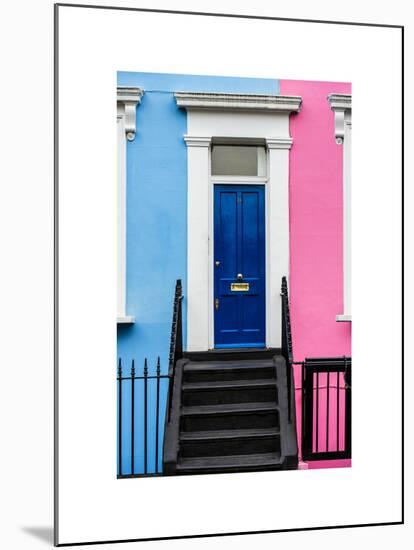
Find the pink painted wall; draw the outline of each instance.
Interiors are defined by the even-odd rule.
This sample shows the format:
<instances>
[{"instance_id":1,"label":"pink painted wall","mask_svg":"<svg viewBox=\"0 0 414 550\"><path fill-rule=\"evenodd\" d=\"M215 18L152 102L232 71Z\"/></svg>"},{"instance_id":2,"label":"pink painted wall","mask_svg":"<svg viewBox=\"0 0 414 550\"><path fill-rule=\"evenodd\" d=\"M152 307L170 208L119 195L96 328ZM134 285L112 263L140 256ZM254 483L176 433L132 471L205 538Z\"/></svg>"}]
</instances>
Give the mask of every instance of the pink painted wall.
<instances>
[{"instance_id":1,"label":"pink painted wall","mask_svg":"<svg viewBox=\"0 0 414 550\"><path fill-rule=\"evenodd\" d=\"M290 294L293 347L295 361L301 361L306 357L351 355L351 323L336 323L336 315L343 313L343 252L342 209L343 205L342 186L342 146L336 144L334 136L334 116L326 99L329 93L351 93L351 85L346 83L280 80L280 91L281 95L300 95L303 101L300 114L290 116L290 128L293 144L290 154ZM296 366L295 374L297 423L299 442L301 435L301 368ZM335 461L337 466L348 466L350 461ZM332 439L336 435L332 427ZM309 467L318 467L315 463ZM322 434L325 428L321 425Z\"/></svg>"},{"instance_id":2,"label":"pink painted wall","mask_svg":"<svg viewBox=\"0 0 414 550\"><path fill-rule=\"evenodd\" d=\"M295 360L301 360L306 356L338 356L351 353L351 338L350 323L338 323L335 319L336 315L343 313L343 293L342 280L343 276L342 215L342 146L336 144L334 136L334 116L327 100L328 93L351 93L351 84L280 80L280 93L287 95L301 95L303 102L300 114L290 116L290 130L293 141L290 158L290 286L292 330Z\"/></svg>"}]
</instances>

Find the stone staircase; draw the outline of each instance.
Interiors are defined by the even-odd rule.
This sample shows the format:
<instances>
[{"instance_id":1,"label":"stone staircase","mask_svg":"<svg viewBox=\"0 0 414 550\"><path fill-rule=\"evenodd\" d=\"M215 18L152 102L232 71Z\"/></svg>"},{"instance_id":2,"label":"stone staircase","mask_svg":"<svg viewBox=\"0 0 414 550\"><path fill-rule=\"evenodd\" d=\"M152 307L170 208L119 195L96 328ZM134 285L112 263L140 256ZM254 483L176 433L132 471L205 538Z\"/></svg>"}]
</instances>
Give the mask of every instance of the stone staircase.
<instances>
[{"instance_id":1,"label":"stone staircase","mask_svg":"<svg viewBox=\"0 0 414 550\"><path fill-rule=\"evenodd\" d=\"M166 423L163 456L163 470L165 475L176 475L295 469L298 463L295 416L294 406L289 420L288 409L286 367L285 360L278 350L230 351L189 353L176 363L170 421ZM294 393L291 387L291 397L294 404Z\"/></svg>"}]
</instances>

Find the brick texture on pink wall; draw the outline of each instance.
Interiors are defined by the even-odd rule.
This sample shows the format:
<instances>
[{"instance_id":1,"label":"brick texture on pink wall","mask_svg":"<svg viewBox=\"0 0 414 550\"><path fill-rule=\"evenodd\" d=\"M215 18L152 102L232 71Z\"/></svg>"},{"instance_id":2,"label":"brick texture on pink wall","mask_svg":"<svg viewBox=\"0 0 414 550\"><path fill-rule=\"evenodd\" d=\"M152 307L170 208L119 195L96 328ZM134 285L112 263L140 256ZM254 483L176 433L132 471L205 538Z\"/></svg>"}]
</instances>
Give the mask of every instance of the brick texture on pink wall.
<instances>
[{"instance_id":1,"label":"brick texture on pink wall","mask_svg":"<svg viewBox=\"0 0 414 550\"><path fill-rule=\"evenodd\" d=\"M290 279L289 283L294 360L300 361L307 357L322 357L351 355L351 323L336 322L336 315L343 313L343 231L342 146L336 144L334 133L334 116L326 97L331 93L351 93L351 85L347 83L338 83L291 80L280 80L280 93L284 95L298 95L302 97L302 109L298 114L290 116L290 131L293 142L290 157L289 195L290 199ZM297 421L299 442L301 435L301 376L300 367L295 367L295 376ZM348 466L351 461L335 461L334 466ZM319 467L315 463L309 467Z\"/></svg>"}]
</instances>

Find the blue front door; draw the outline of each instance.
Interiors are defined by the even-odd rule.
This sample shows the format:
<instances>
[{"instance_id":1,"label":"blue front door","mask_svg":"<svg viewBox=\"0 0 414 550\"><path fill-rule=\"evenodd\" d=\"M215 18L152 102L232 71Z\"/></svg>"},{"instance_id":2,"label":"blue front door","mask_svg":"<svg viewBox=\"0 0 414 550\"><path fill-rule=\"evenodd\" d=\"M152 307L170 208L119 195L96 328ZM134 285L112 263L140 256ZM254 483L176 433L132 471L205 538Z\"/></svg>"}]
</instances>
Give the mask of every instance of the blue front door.
<instances>
[{"instance_id":1,"label":"blue front door","mask_svg":"<svg viewBox=\"0 0 414 550\"><path fill-rule=\"evenodd\" d=\"M214 192L214 310L215 348L265 347L265 207L264 186L256 185L215 185Z\"/></svg>"}]
</instances>

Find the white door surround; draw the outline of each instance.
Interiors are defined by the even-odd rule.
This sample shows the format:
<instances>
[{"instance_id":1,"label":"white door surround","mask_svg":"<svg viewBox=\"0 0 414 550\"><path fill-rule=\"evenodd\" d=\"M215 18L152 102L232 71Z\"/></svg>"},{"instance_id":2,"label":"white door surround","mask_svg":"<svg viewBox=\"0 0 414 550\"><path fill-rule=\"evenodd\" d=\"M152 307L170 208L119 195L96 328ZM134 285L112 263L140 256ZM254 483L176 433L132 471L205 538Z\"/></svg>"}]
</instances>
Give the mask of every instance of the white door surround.
<instances>
[{"instance_id":1,"label":"white door surround","mask_svg":"<svg viewBox=\"0 0 414 550\"><path fill-rule=\"evenodd\" d=\"M282 276L289 276L289 150L293 144L289 132L289 115L300 110L302 99L296 96L257 95L245 94L176 92L175 96L178 107L187 109L187 133L184 137L187 146L188 160L188 202L187 211L188 231L187 254L187 351L202 351L214 348L214 329L213 296L214 291L213 194L213 183L254 183L266 185L266 347L281 347L281 307L280 288ZM265 145L267 150L267 177L255 177L211 176L211 146L213 142L221 143L256 144Z\"/></svg>"}]
</instances>

